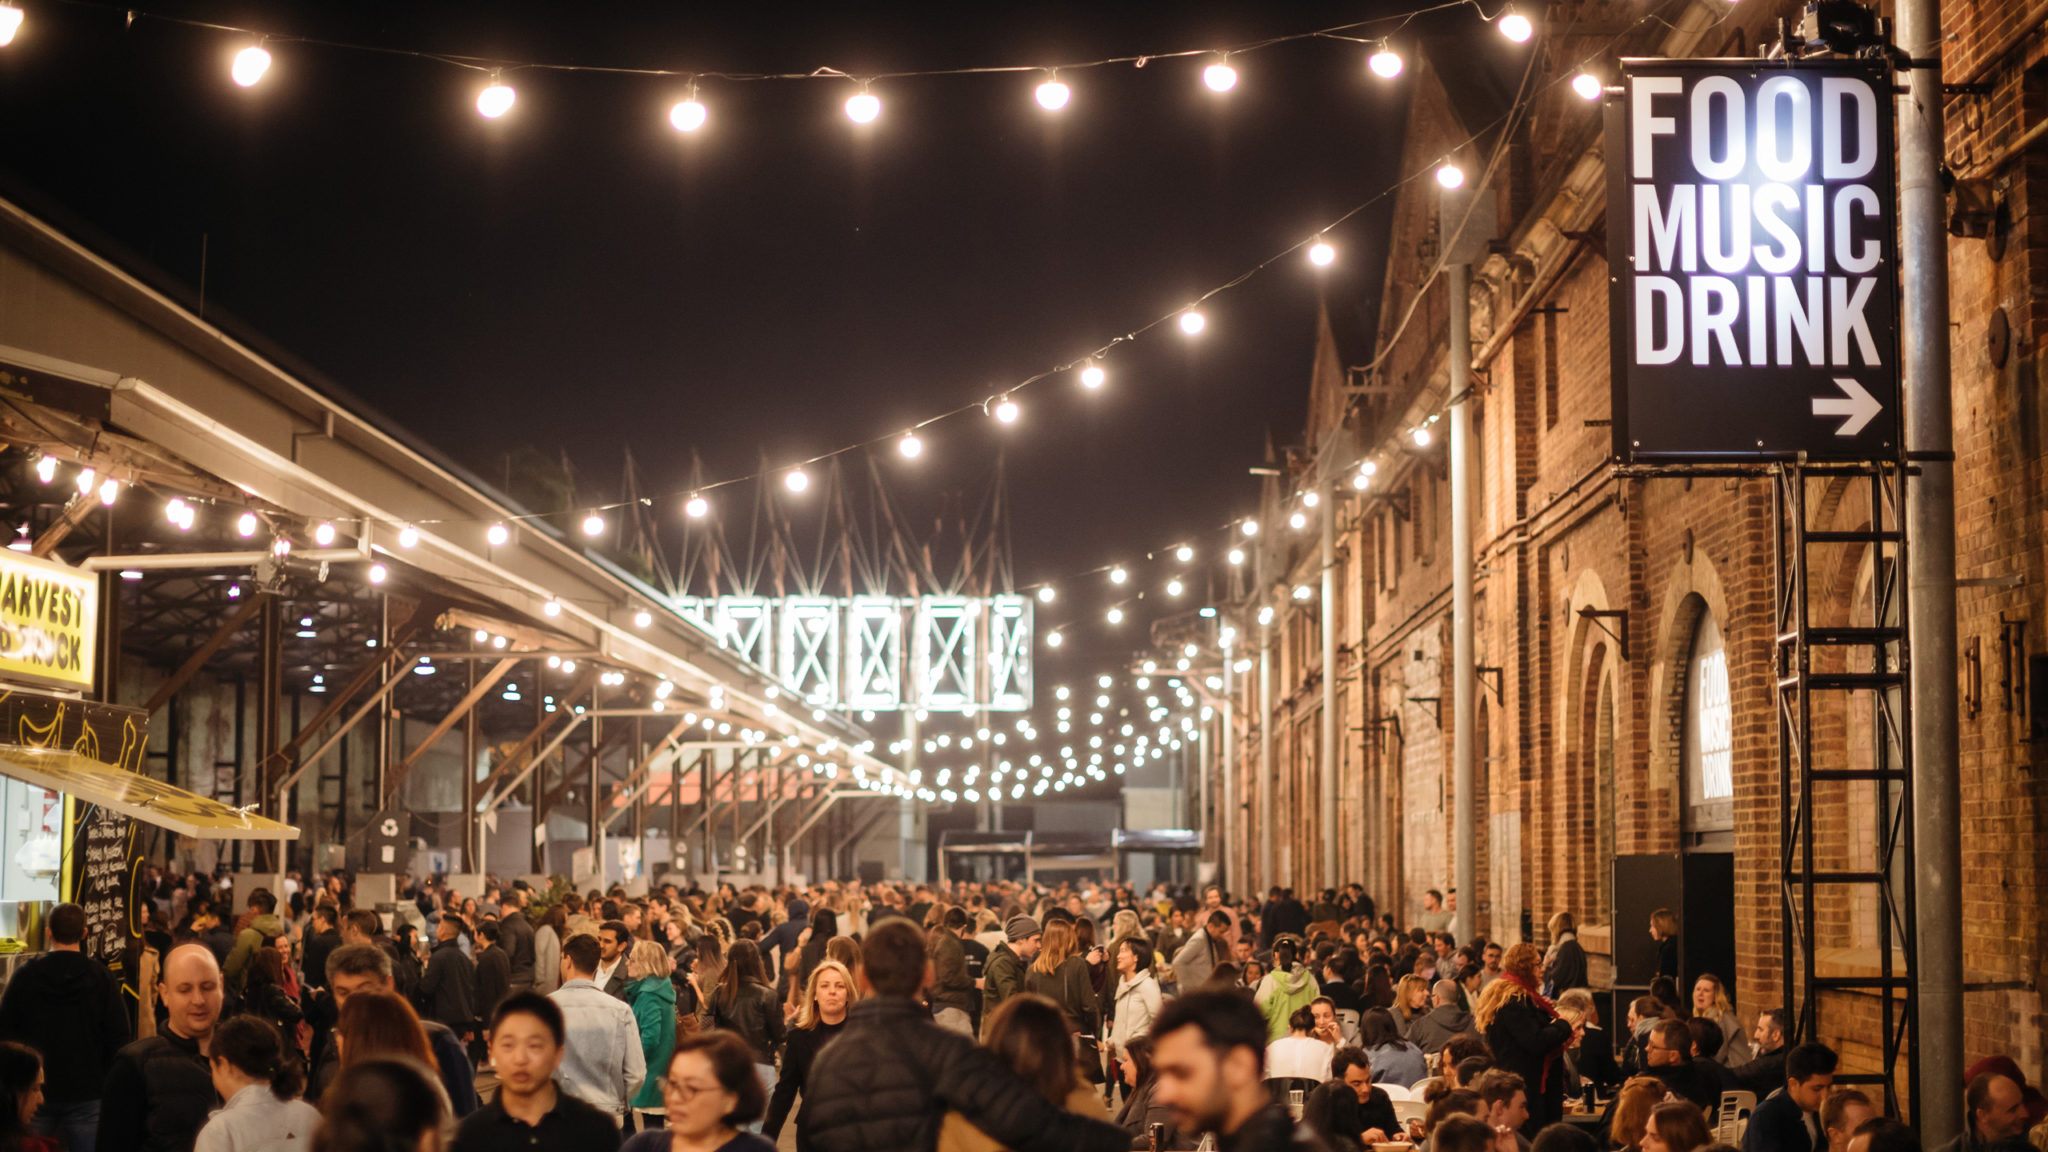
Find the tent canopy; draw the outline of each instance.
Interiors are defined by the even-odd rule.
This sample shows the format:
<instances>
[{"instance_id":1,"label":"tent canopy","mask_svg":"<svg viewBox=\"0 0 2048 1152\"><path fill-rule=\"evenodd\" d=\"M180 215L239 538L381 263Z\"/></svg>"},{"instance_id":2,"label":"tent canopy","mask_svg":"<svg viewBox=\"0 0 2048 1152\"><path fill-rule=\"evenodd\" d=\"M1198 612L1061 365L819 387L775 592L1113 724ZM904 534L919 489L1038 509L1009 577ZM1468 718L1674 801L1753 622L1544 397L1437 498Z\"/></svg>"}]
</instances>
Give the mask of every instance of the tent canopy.
<instances>
[{"instance_id":1,"label":"tent canopy","mask_svg":"<svg viewBox=\"0 0 2048 1152\"><path fill-rule=\"evenodd\" d=\"M77 752L21 746L0 747L0 773L192 838L219 840L297 840L297 828L111 765Z\"/></svg>"}]
</instances>

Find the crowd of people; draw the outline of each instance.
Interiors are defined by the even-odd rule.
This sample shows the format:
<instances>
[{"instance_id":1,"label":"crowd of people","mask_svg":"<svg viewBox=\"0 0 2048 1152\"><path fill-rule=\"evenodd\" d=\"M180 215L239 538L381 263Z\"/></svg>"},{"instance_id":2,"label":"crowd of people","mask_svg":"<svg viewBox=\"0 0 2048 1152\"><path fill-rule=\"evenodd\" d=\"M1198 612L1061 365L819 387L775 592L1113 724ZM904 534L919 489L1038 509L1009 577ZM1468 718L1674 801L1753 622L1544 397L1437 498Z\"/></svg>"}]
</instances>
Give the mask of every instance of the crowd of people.
<instances>
[{"instance_id":1,"label":"crowd of people","mask_svg":"<svg viewBox=\"0 0 2048 1152\"><path fill-rule=\"evenodd\" d=\"M349 876L232 894L206 876L153 880L146 931L111 968L84 953L85 912L67 903L49 913L47 951L19 966L0 994L0 1152L259 1152L414 1152L621 1148L637 1152L762 1152L784 1139L802 1152L872 1150L1363 1149L1404 1143L1449 1152L1909 1152L1920 1138L1883 1110L1883 1096L1836 1083L1837 1054L1819 1043L1791 1043L1788 1013L1769 1007L1743 1018L1714 974L1677 985L1676 919L1661 910L1649 926L1668 967L1608 1032L1571 916L1552 916L1547 945L1451 936L1452 903L1434 891L1406 929L1354 884L1302 901L1289 889L1235 901L1222 890L1083 884L813 884L801 888L661 887L645 895L491 883L473 898L428 881L386 913L355 905ZM1972 1066L1963 1091L1969 1125L1950 1152L2048 1152L2048 1103L2009 1056Z\"/></svg>"}]
</instances>

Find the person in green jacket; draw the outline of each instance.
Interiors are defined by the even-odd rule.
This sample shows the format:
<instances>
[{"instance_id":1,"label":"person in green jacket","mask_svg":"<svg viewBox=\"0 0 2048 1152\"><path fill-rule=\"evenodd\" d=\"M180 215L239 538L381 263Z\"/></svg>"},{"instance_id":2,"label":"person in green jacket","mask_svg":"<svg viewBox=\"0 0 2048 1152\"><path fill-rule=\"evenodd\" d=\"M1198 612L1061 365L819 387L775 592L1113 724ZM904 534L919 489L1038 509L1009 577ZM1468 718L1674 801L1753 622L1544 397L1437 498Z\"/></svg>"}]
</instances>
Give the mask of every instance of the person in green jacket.
<instances>
[{"instance_id":1,"label":"person in green jacket","mask_svg":"<svg viewBox=\"0 0 2048 1152\"><path fill-rule=\"evenodd\" d=\"M1273 950L1273 967L1263 978L1255 991L1254 1000L1269 1024L1269 1041L1284 1038L1289 1034L1289 1019L1297 1009L1308 1007L1321 992L1318 983L1301 959L1302 946L1297 937L1287 935L1276 939Z\"/></svg>"},{"instance_id":2,"label":"person in green jacket","mask_svg":"<svg viewBox=\"0 0 2048 1152\"><path fill-rule=\"evenodd\" d=\"M275 914L277 899L268 889L257 887L248 894L247 906L251 916L247 924L237 935L233 946L223 965L223 974L229 983L238 988L244 984L249 964L266 939L287 934L287 926Z\"/></svg>"},{"instance_id":3,"label":"person in green jacket","mask_svg":"<svg viewBox=\"0 0 2048 1152\"><path fill-rule=\"evenodd\" d=\"M676 1041L677 1016L675 988L670 978L672 959L660 945L650 940L634 942L627 956L625 999L635 1015L647 1069L667 1069ZM634 1109L663 1107L662 1077L650 1074L629 1104Z\"/></svg>"}]
</instances>

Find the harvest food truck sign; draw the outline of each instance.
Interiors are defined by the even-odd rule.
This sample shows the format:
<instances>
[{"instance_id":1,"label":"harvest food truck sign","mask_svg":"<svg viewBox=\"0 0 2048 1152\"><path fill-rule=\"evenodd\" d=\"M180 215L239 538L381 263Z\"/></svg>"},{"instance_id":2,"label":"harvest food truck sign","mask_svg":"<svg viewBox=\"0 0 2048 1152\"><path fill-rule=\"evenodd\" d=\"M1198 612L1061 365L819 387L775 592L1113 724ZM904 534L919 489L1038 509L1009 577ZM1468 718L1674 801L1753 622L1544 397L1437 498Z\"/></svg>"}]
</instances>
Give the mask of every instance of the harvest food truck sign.
<instances>
[{"instance_id":1,"label":"harvest food truck sign","mask_svg":"<svg viewBox=\"0 0 2048 1152\"><path fill-rule=\"evenodd\" d=\"M1867 61L1628 60L1607 113L1614 431L1616 453L1624 459L1729 459L1802 453L1832 459L1896 458L1899 451L1893 96L1886 67Z\"/></svg>"}]
</instances>

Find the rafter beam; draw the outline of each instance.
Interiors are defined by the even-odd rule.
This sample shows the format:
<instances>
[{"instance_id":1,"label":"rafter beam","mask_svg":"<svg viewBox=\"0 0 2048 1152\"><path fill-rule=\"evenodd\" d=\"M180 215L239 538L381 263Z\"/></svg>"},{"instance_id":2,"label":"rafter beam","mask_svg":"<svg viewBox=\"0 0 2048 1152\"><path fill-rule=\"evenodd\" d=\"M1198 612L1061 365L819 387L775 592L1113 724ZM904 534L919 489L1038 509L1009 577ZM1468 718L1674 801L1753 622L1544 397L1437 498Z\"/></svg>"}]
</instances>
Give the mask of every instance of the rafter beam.
<instances>
[{"instance_id":1,"label":"rafter beam","mask_svg":"<svg viewBox=\"0 0 2048 1152\"><path fill-rule=\"evenodd\" d=\"M268 594L260 593L247 598L236 611L229 616L207 641L194 651L170 678L164 681L143 706L143 712L152 716L168 703L244 624L262 607Z\"/></svg>"},{"instance_id":2,"label":"rafter beam","mask_svg":"<svg viewBox=\"0 0 2048 1152\"><path fill-rule=\"evenodd\" d=\"M472 686L464 696L388 776L380 802L380 810L387 806L422 758L494 688L522 660L521 656L504 657ZM473 772L473 766L466 766L467 771Z\"/></svg>"}]
</instances>

